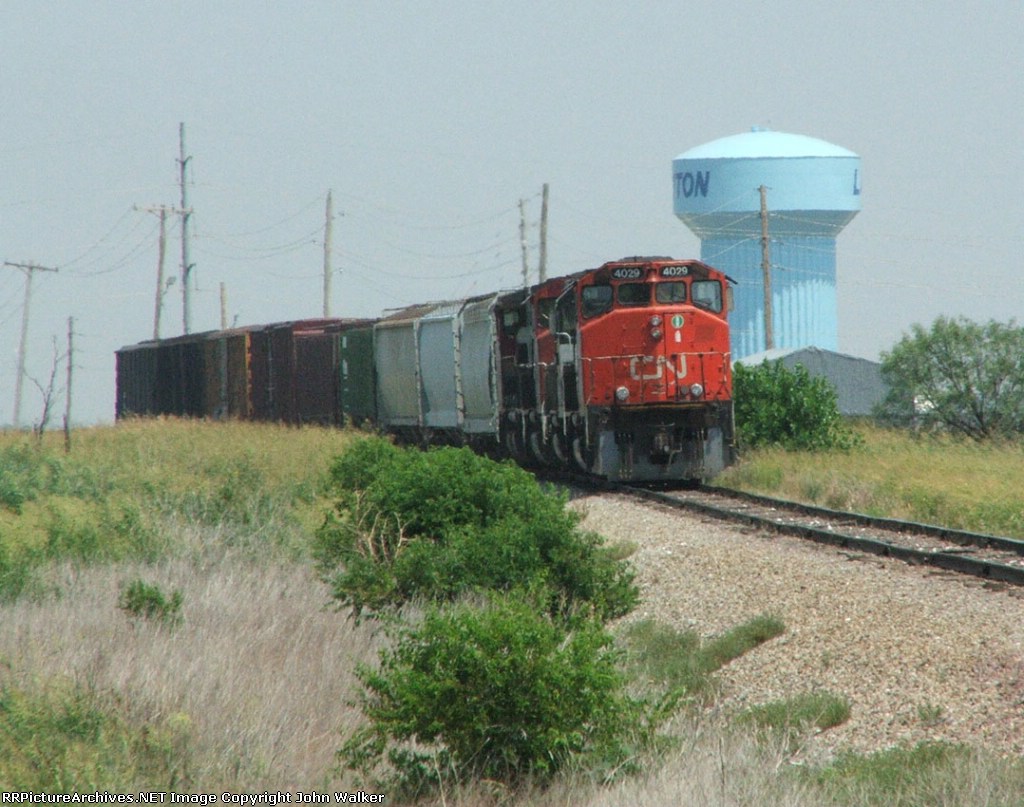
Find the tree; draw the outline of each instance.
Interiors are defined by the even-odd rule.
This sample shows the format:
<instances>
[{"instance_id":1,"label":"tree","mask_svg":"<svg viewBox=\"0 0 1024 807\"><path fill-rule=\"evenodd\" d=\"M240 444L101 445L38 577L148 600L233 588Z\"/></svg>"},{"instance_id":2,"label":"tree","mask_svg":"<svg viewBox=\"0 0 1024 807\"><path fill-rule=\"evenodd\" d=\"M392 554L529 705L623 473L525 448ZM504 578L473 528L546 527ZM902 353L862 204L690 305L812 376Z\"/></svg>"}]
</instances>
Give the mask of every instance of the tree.
<instances>
[{"instance_id":1,"label":"tree","mask_svg":"<svg viewBox=\"0 0 1024 807\"><path fill-rule=\"evenodd\" d=\"M741 447L778 446L788 450L826 450L834 448L849 448L854 442L854 436L843 422L837 403L836 391L826 378L812 377L801 364L789 369L779 361L766 361L759 366L749 367L739 363L734 366L734 400L736 429Z\"/></svg>"},{"instance_id":2,"label":"tree","mask_svg":"<svg viewBox=\"0 0 1024 807\"><path fill-rule=\"evenodd\" d=\"M891 390L878 409L878 416L897 425L917 425L923 428L941 428L979 440L1018 435L1024 432L1024 330L1012 321L1006 324L990 321L982 326L966 319L939 317L928 330L917 324L888 352L882 354L882 375Z\"/></svg>"},{"instance_id":3,"label":"tree","mask_svg":"<svg viewBox=\"0 0 1024 807\"><path fill-rule=\"evenodd\" d=\"M57 345L56 337L53 337L53 356L48 380L45 385L34 377L29 377L39 390L42 397L43 406L39 421L34 427L33 431L40 442L52 416L52 411L56 401L56 397L60 391L55 388L56 376L61 363L67 358L67 354L60 354Z\"/></svg>"}]
</instances>

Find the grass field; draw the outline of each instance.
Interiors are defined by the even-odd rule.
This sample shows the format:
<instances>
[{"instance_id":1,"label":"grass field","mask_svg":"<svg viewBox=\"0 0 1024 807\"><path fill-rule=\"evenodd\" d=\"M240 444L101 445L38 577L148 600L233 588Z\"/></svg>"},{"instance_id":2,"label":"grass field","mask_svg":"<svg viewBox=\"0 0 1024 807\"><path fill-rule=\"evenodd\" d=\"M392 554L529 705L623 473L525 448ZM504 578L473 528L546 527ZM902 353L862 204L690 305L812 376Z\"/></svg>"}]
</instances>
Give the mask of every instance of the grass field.
<instances>
[{"instance_id":1,"label":"grass field","mask_svg":"<svg viewBox=\"0 0 1024 807\"><path fill-rule=\"evenodd\" d=\"M862 444L850 450L818 453L790 453L780 450L761 450L746 454L738 464L715 481L723 485L833 508L942 525L955 528L1024 538L1024 445L982 443L945 437L916 437L903 432L860 426L857 431L863 438Z\"/></svg>"},{"instance_id":2,"label":"grass field","mask_svg":"<svg viewBox=\"0 0 1024 807\"><path fill-rule=\"evenodd\" d=\"M328 589L311 571L309 539L330 504L325 485L326 470L353 435L335 430L163 420L76 431L70 456L56 434L39 446L26 434L0 432L0 789L63 792L166 790L197 792L330 791L354 786L347 773L338 768L335 753L362 718L352 704L355 665L374 660L382 640L369 623L357 626L331 606ZM638 805L1021 804L1019 768L965 749L902 749L809 772L789 764L786 733L762 731L765 725L794 726L809 707L804 701L768 705L739 723L726 721L707 703L683 713L673 726L678 740L644 763L648 773L603 786L577 771L543 792L504 793L487 783L439 797L437 804ZM1024 465L1020 449L921 440L865 429L863 445L849 452L816 456L763 452L746 457L722 483L834 506L1020 535ZM690 660L647 657L646 675L683 675L727 661L737 650L653 630L644 653L695 653ZM124 593L134 585L181 604L173 621L125 605ZM843 720L843 704L834 702L835 720ZM780 624L761 631L768 637L785 628ZM704 693L701 681L686 685Z\"/></svg>"}]
</instances>

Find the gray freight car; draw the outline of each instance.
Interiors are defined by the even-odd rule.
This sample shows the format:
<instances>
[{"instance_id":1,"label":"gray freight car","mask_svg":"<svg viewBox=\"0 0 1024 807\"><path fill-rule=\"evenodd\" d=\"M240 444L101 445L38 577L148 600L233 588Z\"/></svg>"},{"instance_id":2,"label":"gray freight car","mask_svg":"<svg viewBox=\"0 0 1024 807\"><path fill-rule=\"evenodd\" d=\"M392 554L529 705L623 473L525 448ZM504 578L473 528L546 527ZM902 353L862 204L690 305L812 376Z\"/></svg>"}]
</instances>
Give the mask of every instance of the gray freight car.
<instances>
[{"instance_id":1,"label":"gray freight car","mask_svg":"<svg viewBox=\"0 0 1024 807\"><path fill-rule=\"evenodd\" d=\"M494 327L494 307L497 295L416 306L401 310L377 322L373 330L373 349L376 383L377 423L386 430L400 433L411 439L441 439L458 442L497 441L498 435L500 393Z\"/></svg>"}]
</instances>

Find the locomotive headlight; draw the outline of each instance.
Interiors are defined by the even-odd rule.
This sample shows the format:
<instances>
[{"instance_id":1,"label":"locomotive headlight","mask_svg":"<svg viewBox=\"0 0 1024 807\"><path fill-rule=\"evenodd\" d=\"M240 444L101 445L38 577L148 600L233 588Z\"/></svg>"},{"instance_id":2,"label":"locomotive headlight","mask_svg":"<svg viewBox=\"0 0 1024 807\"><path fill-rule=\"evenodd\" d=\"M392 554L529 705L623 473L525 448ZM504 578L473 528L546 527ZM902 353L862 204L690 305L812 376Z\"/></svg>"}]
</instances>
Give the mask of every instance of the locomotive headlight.
<instances>
[{"instance_id":1,"label":"locomotive headlight","mask_svg":"<svg viewBox=\"0 0 1024 807\"><path fill-rule=\"evenodd\" d=\"M698 383L693 383L690 387L690 393L694 398L698 398L702 396L704 392L704 389L702 385Z\"/></svg>"},{"instance_id":2,"label":"locomotive headlight","mask_svg":"<svg viewBox=\"0 0 1024 807\"><path fill-rule=\"evenodd\" d=\"M616 389L615 394L616 399L620 402L625 402L629 399L630 395L629 389L625 386L621 386Z\"/></svg>"},{"instance_id":3,"label":"locomotive headlight","mask_svg":"<svg viewBox=\"0 0 1024 807\"><path fill-rule=\"evenodd\" d=\"M651 327L659 327L662 323L662 318L658 315L653 315L649 320Z\"/></svg>"},{"instance_id":4,"label":"locomotive headlight","mask_svg":"<svg viewBox=\"0 0 1024 807\"><path fill-rule=\"evenodd\" d=\"M651 337L656 340L661 338L662 334L662 330L659 328L652 328L651 333Z\"/></svg>"}]
</instances>

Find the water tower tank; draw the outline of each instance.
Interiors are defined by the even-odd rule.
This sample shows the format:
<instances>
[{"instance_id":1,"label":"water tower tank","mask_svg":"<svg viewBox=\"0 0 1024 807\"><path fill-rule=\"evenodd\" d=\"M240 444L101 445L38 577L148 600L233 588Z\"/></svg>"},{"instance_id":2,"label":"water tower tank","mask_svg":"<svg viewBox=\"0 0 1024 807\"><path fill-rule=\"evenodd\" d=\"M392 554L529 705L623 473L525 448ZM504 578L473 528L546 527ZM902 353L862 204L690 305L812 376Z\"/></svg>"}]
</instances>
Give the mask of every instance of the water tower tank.
<instances>
[{"instance_id":1,"label":"water tower tank","mask_svg":"<svg viewBox=\"0 0 1024 807\"><path fill-rule=\"evenodd\" d=\"M774 348L813 346L837 350L836 236L860 209L860 157L844 148L806 136L758 129L724 138L687 150L673 161L674 213L701 239L701 259L735 278L735 308L730 318L733 360L765 350L764 303L761 190L763 186L770 250Z\"/></svg>"}]
</instances>

